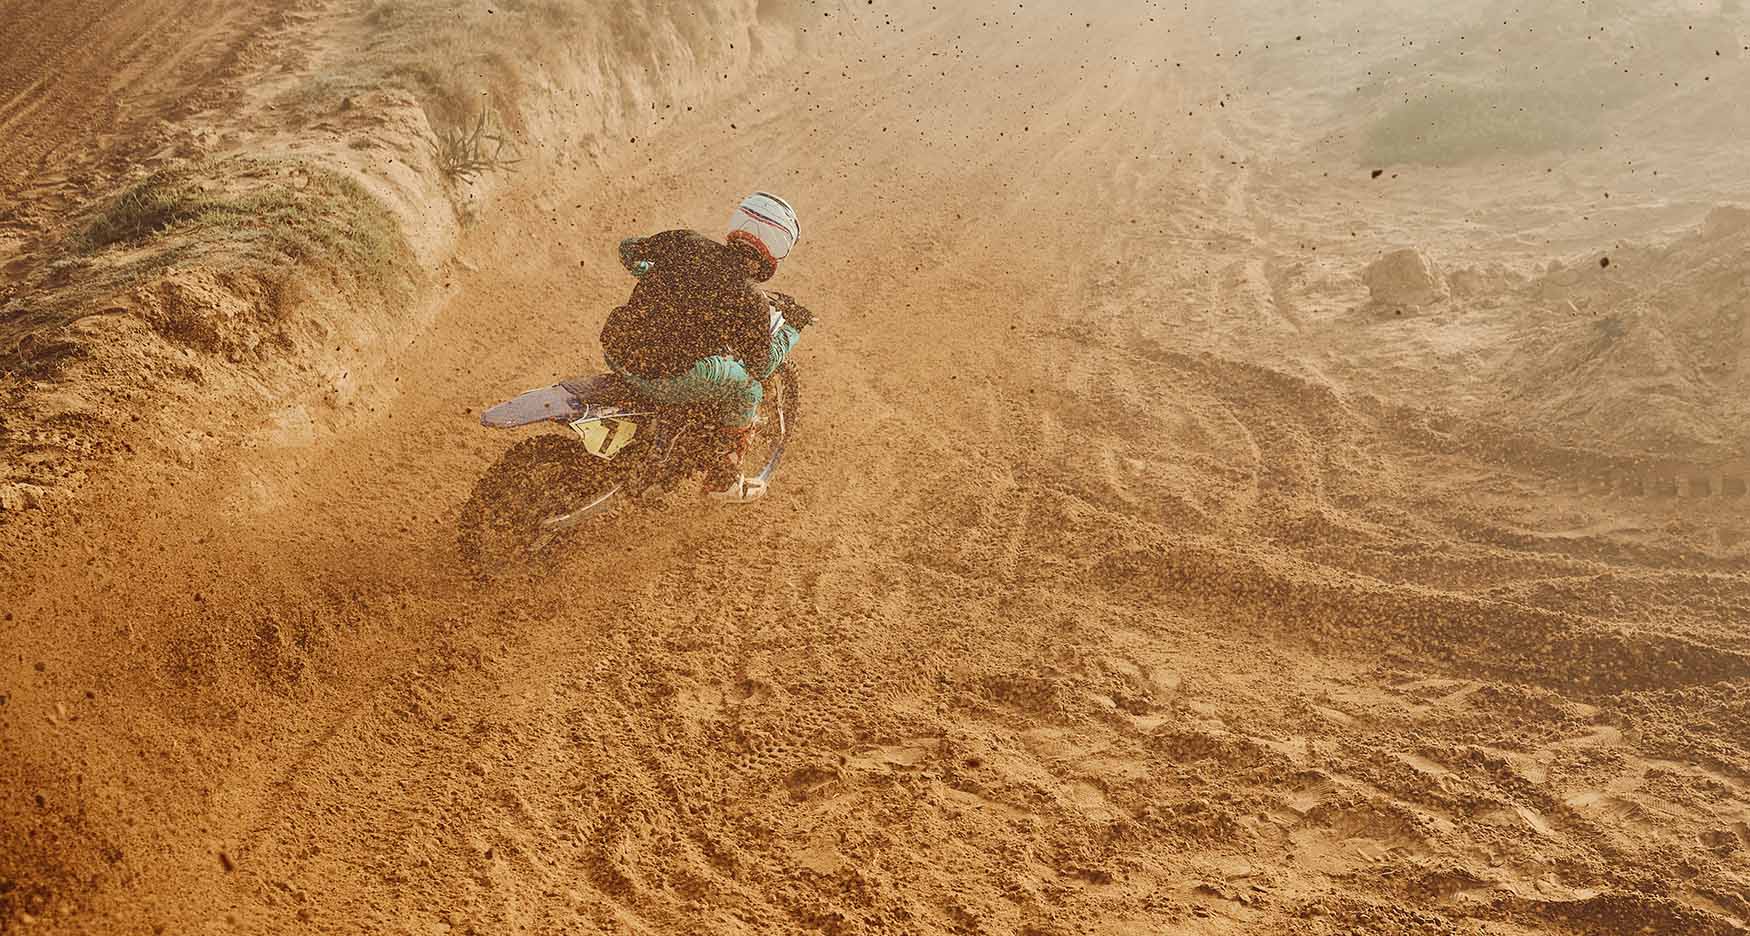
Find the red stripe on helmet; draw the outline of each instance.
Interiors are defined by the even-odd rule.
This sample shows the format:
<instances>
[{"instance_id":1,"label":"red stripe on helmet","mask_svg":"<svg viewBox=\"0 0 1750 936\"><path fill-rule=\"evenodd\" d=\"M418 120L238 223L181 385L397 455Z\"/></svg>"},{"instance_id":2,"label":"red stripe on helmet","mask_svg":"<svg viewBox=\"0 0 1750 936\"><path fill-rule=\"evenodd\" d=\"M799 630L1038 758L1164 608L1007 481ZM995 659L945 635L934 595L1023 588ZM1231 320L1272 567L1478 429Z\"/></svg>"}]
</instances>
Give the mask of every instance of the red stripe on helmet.
<instances>
[{"instance_id":1,"label":"red stripe on helmet","mask_svg":"<svg viewBox=\"0 0 1750 936\"><path fill-rule=\"evenodd\" d=\"M784 232L786 236L790 238L794 241L797 237L788 227L761 214L745 206L741 206L739 210L757 221L767 224Z\"/></svg>"}]
</instances>

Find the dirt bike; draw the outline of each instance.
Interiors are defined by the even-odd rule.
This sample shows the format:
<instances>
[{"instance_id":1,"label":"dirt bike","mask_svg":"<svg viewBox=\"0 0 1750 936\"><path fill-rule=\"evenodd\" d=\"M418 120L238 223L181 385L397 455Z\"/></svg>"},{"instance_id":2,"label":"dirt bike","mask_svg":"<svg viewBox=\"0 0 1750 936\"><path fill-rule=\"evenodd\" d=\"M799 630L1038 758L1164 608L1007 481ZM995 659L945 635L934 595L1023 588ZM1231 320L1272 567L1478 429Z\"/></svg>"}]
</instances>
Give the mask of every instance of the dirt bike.
<instances>
[{"instance_id":1,"label":"dirt bike","mask_svg":"<svg viewBox=\"0 0 1750 936\"><path fill-rule=\"evenodd\" d=\"M478 572L525 563L591 518L606 514L622 503L678 487L722 458L719 411L707 406L658 406L645 401L618 376L602 373L532 390L483 411L481 425L496 429L563 426L564 431L539 433L516 443L477 481L461 512L458 538L462 560ZM786 362L764 381L758 421L742 464L760 467L752 480L768 484L778 467L799 408L799 390L793 365Z\"/></svg>"}]
</instances>

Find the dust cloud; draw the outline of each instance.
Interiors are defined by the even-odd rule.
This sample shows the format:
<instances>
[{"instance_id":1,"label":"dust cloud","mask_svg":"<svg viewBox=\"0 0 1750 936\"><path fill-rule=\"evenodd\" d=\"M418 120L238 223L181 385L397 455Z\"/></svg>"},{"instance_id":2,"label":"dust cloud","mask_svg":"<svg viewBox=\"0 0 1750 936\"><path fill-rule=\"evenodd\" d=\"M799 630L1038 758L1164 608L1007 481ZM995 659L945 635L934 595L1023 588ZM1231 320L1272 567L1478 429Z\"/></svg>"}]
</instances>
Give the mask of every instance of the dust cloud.
<instances>
[{"instance_id":1,"label":"dust cloud","mask_svg":"<svg viewBox=\"0 0 1750 936\"><path fill-rule=\"evenodd\" d=\"M1366 934L1730 934L1750 926L1750 105L1750 12L1734 0L1085 2L436 0L0 2L0 932ZM747 508L711 506L686 487L596 517L514 574L481 577L457 555L461 505L521 433L481 428L479 412L526 389L600 371L602 319L632 288L614 253L621 237L687 226L713 237L740 197L763 188L796 205L804 238L772 283L818 315L794 353L802 405L771 495Z\"/></svg>"}]
</instances>

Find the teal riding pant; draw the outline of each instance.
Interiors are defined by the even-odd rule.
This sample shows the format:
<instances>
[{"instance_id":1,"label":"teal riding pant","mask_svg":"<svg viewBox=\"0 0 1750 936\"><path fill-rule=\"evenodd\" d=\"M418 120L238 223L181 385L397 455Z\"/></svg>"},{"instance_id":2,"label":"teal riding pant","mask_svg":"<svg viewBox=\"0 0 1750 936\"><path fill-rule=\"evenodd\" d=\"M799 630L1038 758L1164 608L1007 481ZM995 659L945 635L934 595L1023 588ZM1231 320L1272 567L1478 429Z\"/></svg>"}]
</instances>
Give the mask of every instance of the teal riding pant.
<instances>
[{"instance_id":1,"label":"teal riding pant","mask_svg":"<svg viewBox=\"0 0 1750 936\"><path fill-rule=\"evenodd\" d=\"M743 362L725 355L710 356L697 361L691 369L681 374L665 378L645 378L627 372L615 362L609 361L609 367L646 399L661 405L685 405L716 403L721 405L723 424L727 426L751 426L756 420L763 392L760 381L770 376L799 339L800 332L785 322L772 335L767 370L755 377Z\"/></svg>"}]
</instances>

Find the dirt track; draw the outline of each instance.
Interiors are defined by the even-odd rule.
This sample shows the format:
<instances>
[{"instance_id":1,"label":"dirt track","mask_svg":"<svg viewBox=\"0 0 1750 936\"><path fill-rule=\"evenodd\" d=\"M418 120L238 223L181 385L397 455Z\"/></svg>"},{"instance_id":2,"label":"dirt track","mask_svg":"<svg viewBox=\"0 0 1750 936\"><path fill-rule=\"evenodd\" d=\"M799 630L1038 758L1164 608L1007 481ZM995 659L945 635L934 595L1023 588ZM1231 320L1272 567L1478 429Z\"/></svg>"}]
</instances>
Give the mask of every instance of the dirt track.
<instances>
[{"instance_id":1,"label":"dirt track","mask_svg":"<svg viewBox=\"0 0 1750 936\"><path fill-rule=\"evenodd\" d=\"M74 931L710 932L1267 933L1735 933L1750 921L1750 600L1743 502L1631 499L1588 483L1635 469L1635 452L1584 447L1474 404L1450 360L1304 284L1370 254L1350 233L1453 239L1453 249L1507 257L1497 242L1400 211L1357 178L1335 183L1298 164L1281 98L1249 85L1231 52L1263 55L1240 14L1177 16L1119 3L861 16L862 53L825 45L762 83L630 142L605 173L529 174L489 208L436 276L442 307L405 353L373 364L387 402L293 448L258 447L192 478L140 464L6 565L1 686L5 927ZM626 230L719 223L728 198L758 185L795 196L807 239L778 282L820 313L798 353L805 378L804 436L769 503L738 515L680 502L618 518L536 580L487 592L458 574L450 539L455 507L508 440L476 429L472 413L512 392L594 366L601 313L626 290L610 247ZM13 104L2 119L30 123L0 155L9 190L58 154L54 124ZM1454 175L1418 185L1430 196L1465 184L1479 213L1549 196L1551 182ZM82 32L54 21L36 28L45 69L68 69ZM1534 237L1562 245L1584 239L1581 225L1540 219ZM1606 236L1650 235L1695 222L1659 217ZM145 7L103 41L135 49ZM34 74L10 61L7 89Z\"/></svg>"},{"instance_id":2,"label":"dirt track","mask_svg":"<svg viewBox=\"0 0 1750 936\"><path fill-rule=\"evenodd\" d=\"M216 102L266 37L288 25L285 14L268 3L162 0L122 4L91 0L49 4L10 0L0 6L6 30L0 41L0 131L7 141L0 148L0 194L14 211L6 233L26 234L53 209L65 207L77 189L125 163L151 159L172 142L164 132L177 119ZM39 213L19 219L16 209L27 206Z\"/></svg>"}]
</instances>

